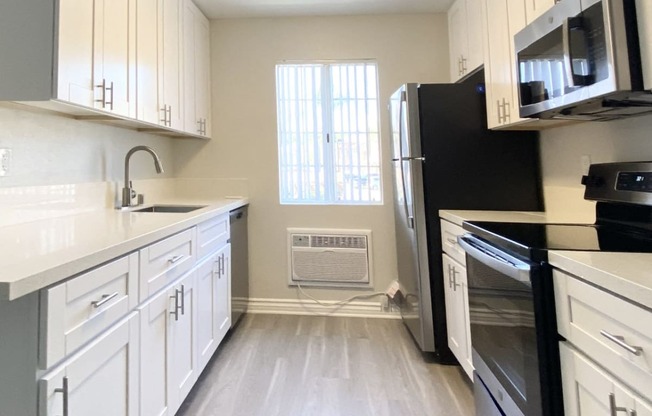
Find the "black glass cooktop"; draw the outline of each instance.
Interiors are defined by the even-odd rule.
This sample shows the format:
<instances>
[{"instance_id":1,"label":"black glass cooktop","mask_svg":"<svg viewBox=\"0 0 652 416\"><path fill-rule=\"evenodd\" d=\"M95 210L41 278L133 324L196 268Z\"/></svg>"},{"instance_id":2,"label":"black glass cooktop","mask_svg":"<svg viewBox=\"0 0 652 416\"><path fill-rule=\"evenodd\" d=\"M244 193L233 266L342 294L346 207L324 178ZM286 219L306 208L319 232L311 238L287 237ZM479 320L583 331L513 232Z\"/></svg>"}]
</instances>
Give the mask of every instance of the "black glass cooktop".
<instances>
[{"instance_id":1,"label":"black glass cooktop","mask_svg":"<svg viewBox=\"0 0 652 416\"><path fill-rule=\"evenodd\" d=\"M644 229L617 224L554 224L482 222L473 221L464 223L464 228L480 237L497 246L521 255L532 258L542 257L534 253L550 250L597 251L624 252L652 252L652 231Z\"/></svg>"}]
</instances>

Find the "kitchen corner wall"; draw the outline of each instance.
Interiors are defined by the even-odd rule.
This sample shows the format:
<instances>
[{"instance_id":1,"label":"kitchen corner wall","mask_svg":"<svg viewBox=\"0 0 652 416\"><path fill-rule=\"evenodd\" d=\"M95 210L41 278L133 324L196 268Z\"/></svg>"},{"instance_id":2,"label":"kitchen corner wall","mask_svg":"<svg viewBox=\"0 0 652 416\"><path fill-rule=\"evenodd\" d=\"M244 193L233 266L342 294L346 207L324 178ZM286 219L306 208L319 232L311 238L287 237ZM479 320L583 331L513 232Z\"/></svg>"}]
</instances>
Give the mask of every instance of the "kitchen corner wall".
<instances>
[{"instance_id":1,"label":"kitchen corner wall","mask_svg":"<svg viewBox=\"0 0 652 416\"><path fill-rule=\"evenodd\" d=\"M286 227L298 227L371 229L373 233L375 289L383 292L396 274L396 262L389 151L389 122L386 107L390 94L404 82L448 82L448 43L446 14L422 15L217 20L211 21L213 140L205 145L194 142L175 142L178 176L183 177L249 178L250 217L249 218L251 296L255 298L280 299L296 299L297 290L288 286ZM279 203L275 77L275 65L285 60L356 59L372 58L378 61L380 93L384 205L377 206L284 206ZM316 296L326 299L341 299L361 291L310 289Z\"/></svg>"},{"instance_id":2,"label":"kitchen corner wall","mask_svg":"<svg viewBox=\"0 0 652 416\"><path fill-rule=\"evenodd\" d=\"M594 218L594 203L583 200L584 187L580 183L582 173L581 157L585 155L590 156L592 163L632 161L652 161L652 115L608 122L589 122L542 131L540 141L546 210L564 217L570 209L577 218Z\"/></svg>"},{"instance_id":3,"label":"kitchen corner wall","mask_svg":"<svg viewBox=\"0 0 652 416\"><path fill-rule=\"evenodd\" d=\"M11 170L7 176L0 176L0 187L30 186L109 181L123 181L124 169L124 157L131 147L142 144L152 146L161 157L165 172L162 176L157 175L150 155L140 152L133 156L131 164L132 179L156 177L174 177L172 145L174 139L137 132L132 130L78 120L51 114L22 105L9 103L0 103L0 148L9 148L12 152Z\"/></svg>"}]
</instances>

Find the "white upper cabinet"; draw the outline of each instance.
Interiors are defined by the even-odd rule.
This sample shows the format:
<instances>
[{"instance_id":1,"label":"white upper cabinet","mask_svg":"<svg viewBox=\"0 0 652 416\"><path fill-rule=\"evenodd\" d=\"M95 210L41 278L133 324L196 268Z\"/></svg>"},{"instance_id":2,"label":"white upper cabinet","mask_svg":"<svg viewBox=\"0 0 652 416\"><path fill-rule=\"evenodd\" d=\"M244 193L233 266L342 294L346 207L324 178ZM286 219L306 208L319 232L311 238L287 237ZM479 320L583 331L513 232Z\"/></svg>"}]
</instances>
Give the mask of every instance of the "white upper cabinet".
<instances>
[{"instance_id":1,"label":"white upper cabinet","mask_svg":"<svg viewBox=\"0 0 652 416\"><path fill-rule=\"evenodd\" d=\"M636 0L636 6L641 52L642 65L644 82L644 88L648 90L652 89L652 2L648 0Z\"/></svg>"},{"instance_id":2,"label":"white upper cabinet","mask_svg":"<svg viewBox=\"0 0 652 416\"><path fill-rule=\"evenodd\" d=\"M161 118L164 126L179 130L183 129L182 70L182 27L181 23L182 9L182 0L161 0L162 4L160 9L162 14L158 37L159 41L159 85Z\"/></svg>"},{"instance_id":3,"label":"white upper cabinet","mask_svg":"<svg viewBox=\"0 0 652 416\"><path fill-rule=\"evenodd\" d=\"M529 24L553 6L553 5L560 0L525 0L525 6L527 22Z\"/></svg>"},{"instance_id":4,"label":"white upper cabinet","mask_svg":"<svg viewBox=\"0 0 652 416\"><path fill-rule=\"evenodd\" d=\"M136 6L136 37L137 41L136 50L137 74L137 119L150 123L163 125L163 114L160 110L159 101L158 44L159 27L163 24L159 19L161 15L160 8L162 4L160 0L138 0Z\"/></svg>"},{"instance_id":5,"label":"white upper cabinet","mask_svg":"<svg viewBox=\"0 0 652 416\"><path fill-rule=\"evenodd\" d=\"M93 42L94 10L92 1L78 0L60 0L59 5L58 48L58 63L56 67L57 81L57 89L54 94L55 98L87 107L95 107L95 91L93 79L93 55L94 47Z\"/></svg>"},{"instance_id":6,"label":"white upper cabinet","mask_svg":"<svg viewBox=\"0 0 652 416\"><path fill-rule=\"evenodd\" d=\"M184 109L185 113L184 122L184 130L194 133L204 136L210 136L209 124L210 102L210 62L209 39L209 22L191 0L185 0L183 23L184 29L183 67L184 75Z\"/></svg>"},{"instance_id":7,"label":"white upper cabinet","mask_svg":"<svg viewBox=\"0 0 652 416\"><path fill-rule=\"evenodd\" d=\"M93 72L93 78L95 89L95 108L128 117L135 118L136 114L135 93L136 66L135 55L135 38L133 34L136 26L135 17L135 2L127 0L95 0Z\"/></svg>"},{"instance_id":8,"label":"white upper cabinet","mask_svg":"<svg viewBox=\"0 0 652 416\"><path fill-rule=\"evenodd\" d=\"M167 135L203 137L209 136L210 88L208 19L188 0L22 0L3 5L0 15L0 28L13 36L0 38L1 73L0 84L0 101L17 101L71 115L92 119L121 121L118 125ZM185 125L185 91L190 91L196 98L188 111L194 121L192 127ZM184 40L184 9L194 7L191 24ZM191 56L189 72L184 78L184 59Z\"/></svg>"},{"instance_id":9,"label":"white upper cabinet","mask_svg":"<svg viewBox=\"0 0 652 416\"><path fill-rule=\"evenodd\" d=\"M483 61L482 34L481 21L482 17L480 0L456 0L448 11L449 42L450 54L450 69L451 81L455 82L469 74L482 65Z\"/></svg>"}]
</instances>

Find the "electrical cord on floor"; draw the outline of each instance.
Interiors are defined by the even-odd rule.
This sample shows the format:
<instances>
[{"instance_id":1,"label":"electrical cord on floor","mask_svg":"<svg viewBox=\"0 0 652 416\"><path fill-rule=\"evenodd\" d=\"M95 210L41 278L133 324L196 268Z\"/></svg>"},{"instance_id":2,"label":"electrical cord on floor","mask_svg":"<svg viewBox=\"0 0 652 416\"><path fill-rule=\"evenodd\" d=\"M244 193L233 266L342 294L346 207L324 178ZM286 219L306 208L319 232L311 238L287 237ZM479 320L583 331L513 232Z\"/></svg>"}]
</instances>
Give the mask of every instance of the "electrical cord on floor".
<instances>
[{"instance_id":1,"label":"electrical cord on floor","mask_svg":"<svg viewBox=\"0 0 652 416\"><path fill-rule=\"evenodd\" d=\"M304 290L301 285L297 282L297 287L300 293L306 297L314 301L318 304L322 306L330 307L343 305L357 299L366 299L379 296L386 296L386 292L378 292L370 294L361 295L357 295L344 300L338 301L322 301L315 298L306 292Z\"/></svg>"}]
</instances>

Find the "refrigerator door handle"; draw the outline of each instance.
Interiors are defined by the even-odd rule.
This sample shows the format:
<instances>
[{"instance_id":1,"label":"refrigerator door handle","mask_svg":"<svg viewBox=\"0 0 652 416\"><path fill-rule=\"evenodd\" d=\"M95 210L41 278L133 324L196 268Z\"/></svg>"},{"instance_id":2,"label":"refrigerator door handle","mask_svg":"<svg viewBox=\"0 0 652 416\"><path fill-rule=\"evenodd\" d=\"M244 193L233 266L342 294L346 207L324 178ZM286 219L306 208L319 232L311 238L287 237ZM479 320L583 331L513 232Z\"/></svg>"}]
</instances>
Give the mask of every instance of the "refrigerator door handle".
<instances>
[{"instance_id":1,"label":"refrigerator door handle","mask_svg":"<svg viewBox=\"0 0 652 416\"><path fill-rule=\"evenodd\" d=\"M402 186L403 200L404 209L407 221L407 225L409 229L414 229L414 218L410 215L408 205L406 188L405 175L403 167L403 162L405 159L403 155L403 127L404 103L407 104L406 95L404 92L401 95L401 100L399 110L399 160Z\"/></svg>"}]
</instances>

